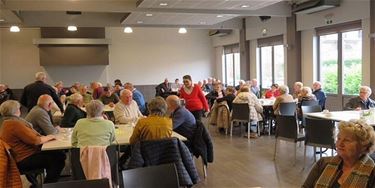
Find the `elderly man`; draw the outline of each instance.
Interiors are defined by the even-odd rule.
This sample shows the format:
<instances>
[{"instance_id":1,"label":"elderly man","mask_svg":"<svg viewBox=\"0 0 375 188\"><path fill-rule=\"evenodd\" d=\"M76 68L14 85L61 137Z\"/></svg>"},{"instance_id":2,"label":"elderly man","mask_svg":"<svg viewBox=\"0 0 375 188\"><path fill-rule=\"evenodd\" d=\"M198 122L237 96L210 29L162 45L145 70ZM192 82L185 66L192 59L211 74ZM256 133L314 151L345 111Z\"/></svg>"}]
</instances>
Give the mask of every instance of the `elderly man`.
<instances>
[{"instance_id":1,"label":"elderly man","mask_svg":"<svg viewBox=\"0 0 375 188\"><path fill-rule=\"evenodd\" d=\"M135 123L139 120L138 119L142 118L143 116L139 109L137 103L132 99L133 95L131 91L127 89L125 89L121 91L120 96L120 100L116 105L114 110L114 114L116 121L116 123L126 124Z\"/></svg>"},{"instance_id":2,"label":"elderly man","mask_svg":"<svg viewBox=\"0 0 375 188\"><path fill-rule=\"evenodd\" d=\"M160 96L164 98L168 97L169 94L170 96L171 90L171 85L168 80L169 79L165 78L163 83L161 83L155 88L156 92L155 96Z\"/></svg>"},{"instance_id":3,"label":"elderly man","mask_svg":"<svg viewBox=\"0 0 375 188\"><path fill-rule=\"evenodd\" d=\"M42 135L45 135L56 134L60 131L58 131L58 127L54 127L53 122L52 124L52 119L49 112L52 109L53 103L52 97L46 94L40 96L37 102L37 105L32 108L25 118L25 120L26 120L32 124L34 129L39 133Z\"/></svg>"},{"instance_id":4,"label":"elderly man","mask_svg":"<svg viewBox=\"0 0 375 188\"><path fill-rule=\"evenodd\" d=\"M371 88L367 86L361 86L359 92L359 96L354 98L351 98L347 104L345 105L345 109L348 110L362 110L366 109L375 108L375 101L369 98L372 92Z\"/></svg>"},{"instance_id":5,"label":"elderly man","mask_svg":"<svg viewBox=\"0 0 375 188\"><path fill-rule=\"evenodd\" d=\"M78 93L75 93L70 96L70 98L71 102L68 105L65 111L63 118L61 122L61 126L64 127L70 127L68 128L74 127L76 123L78 120L86 117L86 112L81 109L83 106L83 99L82 95Z\"/></svg>"},{"instance_id":6,"label":"elderly man","mask_svg":"<svg viewBox=\"0 0 375 188\"><path fill-rule=\"evenodd\" d=\"M168 110L171 114L171 117L173 121L173 130L187 138L189 140L191 140L193 136L194 132L196 128L196 122L195 118L192 113L185 108L185 107L181 106L180 99L177 95L171 95L167 97L166 101L168 106Z\"/></svg>"},{"instance_id":7,"label":"elderly man","mask_svg":"<svg viewBox=\"0 0 375 188\"><path fill-rule=\"evenodd\" d=\"M244 80L240 80L238 81L239 85L235 86L235 88L238 92L240 89L241 88L242 88L245 83L245 81Z\"/></svg>"},{"instance_id":8,"label":"elderly man","mask_svg":"<svg viewBox=\"0 0 375 188\"><path fill-rule=\"evenodd\" d=\"M302 91L303 83L301 82L295 82L293 88L293 98L295 99L300 97L301 89Z\"/></svg>"},{"instance_id":9,"label":"elderly man","mask_svg":"<svg viewBox=\"0 0 375 188\"><path fill-rule=\"evenodd\" d=\"M133 84L132 84L128 82L126 84L125 82L124 88L129 90L132 91L133 96L133 100L135 100L142 114L146 115L147 113L146 109L145 100L143 95L140 91L135 88L134 88Z\"/></svg>"},{"instance_id":10,"label":"elderly man","mask_svg":"<svg viewBox=\"0 0 375 188\"><path fill-rule=\"evenodd\" d=\"M319 103L319 104L324 111L325 107L326 95L324 91L322 91L321 87L321 83L317 81L313 83L313 93L318 101Z\"/></svg>"},{"instance_id":11,"label":"elderly man","mask_svg":"<svg viewBox=\"0 0 375 188\"><path fill-rule=\"evenodd\" d=\"M100 96L99 100L105 105L110 105L108 106L113 107L115 103L116 104L119 100L119 97L114 93L113 93L112 89L108 87L104 87L104 93Z\"/></svg>"},{"instance_id":12,"label":"elderly man","mask_svg":"<svg viewBox=\"0 0 375 188\"><path fill-rule=\"evenodd\" d=\"M22 105L23 105L28 108L29 112L37 103L38 99L41 95L46 94L50 95L59 108L61 112L64 112L63 104L61 102L59 98L56 93L55 89L53 89L50 85L46 84L47 77L45 73L43 72L39 72L35 74L36 82L33 83L28 85L24 88L22 96L20 101Z\"/></svg>"},{"instance_id":13,"label":"elderly man","mask_svg":"<svg viewBox=\"0 0 375 188\"><path fill-rule=\"evenodd\" d=\"M257 79L252 79L250 82L250 89L252 93L258 97L256 98L260 98L260 88L259 88Z\"/></svg>"},{"instance_id":14,"label":"elderly man","mask_svg":"<svg viewBox=\"0 0 375 188\"><path fill-rule=\"evenodd\" d=\"M1 104L6 101L12 99L13 99L12 93L11 91L9 92L10 89L7 90L7 89L6 85L2 84L0 84L0 104Z\"/></svg>"}]
</instances>

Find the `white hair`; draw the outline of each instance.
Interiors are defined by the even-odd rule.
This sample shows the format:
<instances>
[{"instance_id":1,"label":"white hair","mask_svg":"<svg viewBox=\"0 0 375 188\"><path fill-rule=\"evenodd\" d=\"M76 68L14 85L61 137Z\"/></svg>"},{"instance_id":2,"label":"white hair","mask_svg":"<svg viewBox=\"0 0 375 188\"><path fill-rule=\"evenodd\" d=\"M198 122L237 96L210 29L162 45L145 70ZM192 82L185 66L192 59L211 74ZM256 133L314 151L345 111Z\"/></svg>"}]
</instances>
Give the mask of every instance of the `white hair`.
<instances>
[{"instance_id":1,"label":"white hair","mask_svg":"<svg viewBox=\"0 0 375 188\"><path fill-rule=\"evenodd\" d=\"M4 102L0 105L0 114L3 116L11 116L15 115L17 111L20 107L20 103L18 101L14 100L8 100Z\"/></svg>"},{"instance_id":2,"label":"white hair","mask_svg":"<svg viewBox=\"0 0 375 188\"><path fill-rule=\"evenodd\" d=\"M75 104L79 102L79 101L83 99L82 95L79 93L75 93L70 96L71 103Z\"/></svg>"},{"instance_id":3,"label":"white hair","mask_svg":"<svg viewBox=\"0 0 375 188\"><path fill-rule=\"evenodd\" d=\"M282 86L279 86L279 90L281 94L285 94L289 93L289 89L288 86L284 85L280 85Z\"/></svg>"},{"instance_id":4,"label":"white hair","mask_svg":"<svg viewBox=\"0 0 375 188\"><path fill-rule=\"evenodd\" d=\"M86 107L87 116L91 118L98 117L102 116L102 115L104 108L104 104L99 100L93 100L89 102Z\"/></svg>"},{"instance_id":5,"label":"white hair","mask_svg":"<svg viewBox=\"0 0 375 188\"><path fill-rule=\"evenodd\" d=\"M43 72L37 72L35 75L35 79L38 81L44 81L46 78L46 74Z\"/></svg>"},{"instance_id":6,"label":"white hair","mask_svg":"<svg viewBox=\"0 0 375 188\"><path fill-rule=\"evenodd\" d=\"M370 87L366 86L362 86L361 85L360 90L366 90L368 95L371 95L372 93L372 91Z\"/></svg>"}]
</instances>

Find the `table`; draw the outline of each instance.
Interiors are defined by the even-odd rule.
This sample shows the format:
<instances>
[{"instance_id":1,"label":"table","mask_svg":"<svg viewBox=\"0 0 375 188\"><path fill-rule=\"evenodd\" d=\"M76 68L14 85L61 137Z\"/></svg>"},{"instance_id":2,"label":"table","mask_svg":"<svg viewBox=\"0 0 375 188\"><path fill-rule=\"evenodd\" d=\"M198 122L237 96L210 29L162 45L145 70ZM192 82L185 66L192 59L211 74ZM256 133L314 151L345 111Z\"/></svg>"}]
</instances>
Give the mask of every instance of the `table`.
<instances>
[{"instance_id":1,"label":"table","mask_svg":"<svg viewBox=\"0 0 375 188\"><path fill-rule=\"evenodd\" d=\"M56 135L56 140L50 141L42 145L41 151L54 150L72 149L71 140L71 136L73 129L74 128L62 128L62 131ZM129 145L129 140L133 132L133 126L128 124L117 124L119 125L114 126L119 127L115 129L116 139L114 143L114 144L121 145ZM171 137L175 137L183 141L184 141L188 140L183 136L175 132L173 132Z\"/></svg>"},{"instance_id":2,"label":"table","mask_svg":"<svg viewBox=\"0 0 375 188\"><path fill-rule=\"evenodd\" d=\"M323 112L306 113L307 117L310 117L324 119L336 121L344 121L355 120L359 120L361 117L361 111L334 111L330 112L327 113ZM375 125L375 124L374 120L369 120L371 121L366 122L372 125Z\"/></svg>"},{"instance_id":3,"label":"table","mask_svg":"<svg viewBox=\"0 0 375 188\"><path fill-rule=\"evenodd\" d=\"M273 106L273 105L275 101L275 99L259 99L259 101L262 105L263 106Z\"/></svg>"},{"instance_id":4,"label":"table","mask_svg":"<svg viewBox=\"0 0 375 188\"><path fill-rule=\"evenodd\" d=\"M103 110L106 115L109 116L110 120L114 122L114 117L113 113L115 106L111 107L109 105L105 105ZM62 117L63 119L63 115L60 110L53 112L53 122L58 125L62 124L61 123ZM86 111L86 109L84 107L80 108L84 111Z\"/></svg>"}]
</instances>

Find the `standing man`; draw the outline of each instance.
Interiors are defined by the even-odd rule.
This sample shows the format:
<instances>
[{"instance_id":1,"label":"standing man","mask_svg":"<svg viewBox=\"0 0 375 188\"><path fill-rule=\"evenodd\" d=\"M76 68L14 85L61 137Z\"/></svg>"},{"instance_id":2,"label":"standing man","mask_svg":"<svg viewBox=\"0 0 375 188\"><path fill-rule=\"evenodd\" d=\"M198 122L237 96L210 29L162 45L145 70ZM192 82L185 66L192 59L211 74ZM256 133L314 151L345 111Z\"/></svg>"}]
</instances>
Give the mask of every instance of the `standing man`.
<instances>
[{"instance_id":1,"label":"standing man","mask_svg":"<svg viewBox=\"0 0 375 188\"><path fill-rule=\"evenodd\" d=\"M321 105L322 110L324 110L325 109L326 95L324 91L322 91L321 87L321 83L317 81L313 83L313 93L316 97L317 101L318 100L320 107Z\"/></svg>"},{"instance_id":2,"label":"standing man","mask_svg":"<svg viewBox=\"0 0 375 188\"><path fill-rule=\"evenodd\" d=\"M35 105L36 105L39 97L44 94L47 94L51 96L53 100L57 105L62 113L64 112L63 104L61 102L55 90L50 85L46 84L47 77L45 73L43 72L39 72L35 74L36 81L35 82L28 85L24 88L20 103L26 107L27 107L29 112Z\"/></svg>"}]
</instances>

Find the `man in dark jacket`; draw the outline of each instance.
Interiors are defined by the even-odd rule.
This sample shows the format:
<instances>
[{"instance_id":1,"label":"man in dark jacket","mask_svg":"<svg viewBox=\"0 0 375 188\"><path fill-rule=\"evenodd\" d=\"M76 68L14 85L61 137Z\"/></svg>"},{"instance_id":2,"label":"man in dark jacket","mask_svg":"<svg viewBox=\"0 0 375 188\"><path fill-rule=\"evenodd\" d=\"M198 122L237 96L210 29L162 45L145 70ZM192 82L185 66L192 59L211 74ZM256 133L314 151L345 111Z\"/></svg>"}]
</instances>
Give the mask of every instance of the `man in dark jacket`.
<instances>
[{"instance_id":1,"label":"man in dark jacket","mask_svg":"<svg viewBox=\"0 0 375 188\"><path fill-rule=\"evenodd\" d=\"M164 82L158 85L155 89L156 89L156 93L155 96L160 96L164 98L164 99L170 95L171 93L171 84L169 83L167 78L165 78Z\"/></svg>"},{"instance_id":2,"label":"man in dark jacket","mask_svg":"<svg viewBox=\"0 0 375 188\"><path fill-rule=\"evenodd\" d=\"M313 93L318 101L320 106L321 106L322 110L326 109L325 108L326 95L324 91L322 91L321 87L321 83L319 82L314 82L313 85Z\"/></svg>"},{"instance_id":3,"label":"man in dark jacket","mask_svg":"<svg viewBox=\"0 0 375 188\"><path fill-rule=\"evenodd\" d=\"M20 103L26 107L27 107L29 112L37 103L38 99L41 95L46 94L50 95L61 111L63 114L64 110L63 105L60 100L55 90L50 85L46 84L47 75L43 72L37 72L35 76L36 80L35 82L28 85L24 88Z\"/></svg>"},{"instance_id":4,"label":"man in dark jacket","mask_svg":"<svg viewBox=\"0 0 375 188\"><path fill-rule=\"evenodd\" d=\"M372 92L370 87L366 86L361 86L360 88L359 95L358 97L352 98L349 101L345 106L345 109L348 110L363 110L373 108L375 108L375 101L369 98Z\"/></svg>"}]
</instances>

